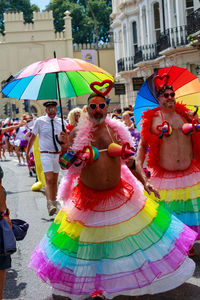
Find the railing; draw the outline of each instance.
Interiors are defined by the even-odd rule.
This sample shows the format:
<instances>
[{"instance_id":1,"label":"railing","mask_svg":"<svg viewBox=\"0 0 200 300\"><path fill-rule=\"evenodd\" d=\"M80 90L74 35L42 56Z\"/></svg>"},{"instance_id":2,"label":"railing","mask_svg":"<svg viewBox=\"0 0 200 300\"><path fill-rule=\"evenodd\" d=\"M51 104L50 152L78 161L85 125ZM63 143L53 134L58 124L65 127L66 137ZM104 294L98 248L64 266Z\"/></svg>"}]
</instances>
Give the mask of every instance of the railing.
<instances>
[{"instance_id":1,"label":"railing","mask_svg":"<svg viewBox=\"0 0 200 300\"><path fill-rule=\"evenodd\" d=\"M126 57L118 60L117 63L118 72L120 72L132 70L135 68L134 63L134 57L132 56L130 57Z\"/></svg>"},{"instance_id":2,"label":"railing","mask_svg":"<svg viewBox=\"0 0 200 300\"><path fill-rule=\"evenodd\" d=\"M134 56L122 58L117 61L118 71L119 72L125 71L132 70L137 67L135 65L140 62L145 61L153 60L157 58L162 54L159 53L169 48L177 48L188 44L188 34L187 29L188 27L184 25L185 26L174 27L176 28L170 28L161 33L160 34L158 41L154 44L140 46L137 51L136 51Z\"/></svg>"},{"instance_id":3,"label":"railing","mask_svg":"<svg viewBox=\"0 0 200 300\"><path fill-rule=\"evenodd\" d=\"M154 59L158 57L159 55L158 49L157 48L157 44L153 44L149 45L146 45L138 47L138 51L135 54L134 59L134 63L136 64L142 61L145 61Z\"/></svg>"},{"instance_id":4,"label":"railing","mask_svg":"<svg viewBox=\"0 0 200 300\"><path fill-rule=\"evenodd\" d=\"M193 34L200 30L200 8L196 10L187 16L187 27L188 35L191 34Z\"/></svg>"},{"instance_id":5,"label":"railing","mask_svg":"<svg viewBox=\"0 0 200 300\"><path fill-rule=\"evenodd\" d=\"M184 24L183 26L176 27L174 28L170 28L161 33L159 39L157 43L158 45L159 51L162 51L168 48L175 48L189 44L188 43L188 41L187 36L188 38L187 28Z\"/></svg>"}]
</instances>

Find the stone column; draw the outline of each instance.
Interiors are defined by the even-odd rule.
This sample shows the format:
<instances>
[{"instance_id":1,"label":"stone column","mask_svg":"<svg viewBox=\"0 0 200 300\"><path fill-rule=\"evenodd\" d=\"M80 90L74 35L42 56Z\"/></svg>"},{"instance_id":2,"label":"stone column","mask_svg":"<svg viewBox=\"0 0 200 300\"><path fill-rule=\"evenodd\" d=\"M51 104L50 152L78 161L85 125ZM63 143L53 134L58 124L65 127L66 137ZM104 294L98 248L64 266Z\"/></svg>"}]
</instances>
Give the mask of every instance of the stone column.
<instances>
[{"instance_id":1,"label":"stone column","mask_svg":"<svg viewBox=\"0 0 200 300\"><path fill-rule=\"evenodd\" d=\"M64 33L65 31L66 47L66 56L69 57L73 57L73 47L72 30L72 26L70 13L69 11L65 11L65 15L64 20L65 24L65 28Z\"/></svg>"}]
</instances>

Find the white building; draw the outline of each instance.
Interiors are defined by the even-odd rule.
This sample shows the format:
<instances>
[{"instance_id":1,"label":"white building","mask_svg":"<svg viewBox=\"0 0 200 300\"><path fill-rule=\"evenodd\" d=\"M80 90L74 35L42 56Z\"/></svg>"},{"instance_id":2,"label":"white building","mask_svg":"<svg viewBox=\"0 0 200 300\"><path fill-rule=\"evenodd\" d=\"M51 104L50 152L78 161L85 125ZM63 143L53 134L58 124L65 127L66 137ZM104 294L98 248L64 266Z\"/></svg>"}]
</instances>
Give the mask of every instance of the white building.
<instances>
[{"instance_id":1,"label":"white building","mask_svg":"<svg viewBox=\"0 0 200 300\"><path fill-rule=\"evenodd\" d=\"M200 63L200 55L199 44L195 47L190 38L200 31L200 0L195 0L113 0L113 10L111 16L111 26L113 30L116 66L116 82L125 83L126 94L120 96L121 106L123 107L129 104L134 104L137 93L137 83L139 84L154 72L154 69L174 65L186 68L196 75L196 68Z\"/></svg>"}]
</instances>

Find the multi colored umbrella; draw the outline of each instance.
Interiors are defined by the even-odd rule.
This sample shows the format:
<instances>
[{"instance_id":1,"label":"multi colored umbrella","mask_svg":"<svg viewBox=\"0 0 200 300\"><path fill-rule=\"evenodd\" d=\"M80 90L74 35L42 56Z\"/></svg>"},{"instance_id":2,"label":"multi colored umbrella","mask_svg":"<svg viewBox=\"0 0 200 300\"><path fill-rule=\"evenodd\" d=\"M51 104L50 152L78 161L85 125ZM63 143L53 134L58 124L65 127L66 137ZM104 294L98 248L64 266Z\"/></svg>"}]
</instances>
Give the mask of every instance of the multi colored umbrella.
<instances>
[{"instance_id":1,"label":"multi colored umbrella","mask_svg":"<svg viewBox=\"0 0 200 300\"><path fill-rule=\"evenodd\" d=\"M194 106L200 106L200 84L198 78L193 74L189 71L187 69L175 66L168 67L159 69L146 80L140 89L137 95L134 110L135 121L136 125L139 130L142 128L140 124L142 113L148 109L152 109L158 106L158 102L156 98L156 89L153 80L156 75L159 75L161 78L164 74L168 74L168 78L167 85L173 86L175 93L175 100L187 105Z\"/></svg>"},{"instance_id":2,"label":"multi colored umbrella","mask_svg":"<svg viewBox=\"0 0 200 300\"><path fill-rule=\"evenodd\" d=\"M61 99L70 97L74 97L86 94L91 93L90 84L95 81L101 81L109 79L113 82L114 80L111 74L96 66L80 59L68 58L55 58L51 59L47 59L43 61L39 61L32 64L19 71L18 73L8 79L6 84L1 91L6 96L18 99L29 100L40 100L59 99L61 110L61 118L62 116L62 112ZM104 87L99 87L100 89Z\"/></svg>"}]
</instances>

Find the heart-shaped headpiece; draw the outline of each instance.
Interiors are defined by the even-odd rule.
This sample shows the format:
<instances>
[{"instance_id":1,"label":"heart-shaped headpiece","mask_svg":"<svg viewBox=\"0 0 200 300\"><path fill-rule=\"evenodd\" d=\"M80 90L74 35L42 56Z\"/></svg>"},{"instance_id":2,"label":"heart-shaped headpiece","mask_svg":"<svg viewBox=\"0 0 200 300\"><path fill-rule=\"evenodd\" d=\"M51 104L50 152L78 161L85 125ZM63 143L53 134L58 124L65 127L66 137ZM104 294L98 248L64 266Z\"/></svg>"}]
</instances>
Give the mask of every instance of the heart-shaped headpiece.
<instances>
[{"instance_id":1,"label":"heart-shaped headpiece","mask_svg":"<svg viewBox=\"0 0 200 300\"><path fill-rule=\"evenodd\" d=\"M153 80L154 83L157 91L162 90L164 86L168 85L167 84L169 79L169 75L165 73L166 74L161 75L163 76L156 75Z\"/></svg>"},{"instance_id":2,"label":"heart-shaped headpiece","mask_svg":"<svg viewBox=\"0 0 200 300\"><path fill-rule=\"evenodd\" d=\"M97 81L91 83L90 86L91 90L95 92L96 94L104 97L109 94L109 93L111 90L113 86L113 82L110 80L108 79L101 82L97 82ZM106 84L108 84L108 85L105 91L103 92L99 90L96 88L94 87L97 86L102 87Z\"/></svg>"}]
</instances>

